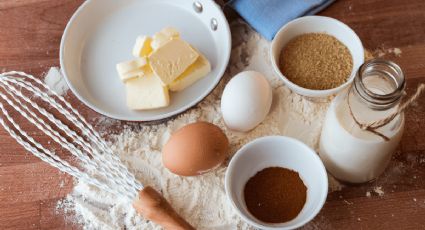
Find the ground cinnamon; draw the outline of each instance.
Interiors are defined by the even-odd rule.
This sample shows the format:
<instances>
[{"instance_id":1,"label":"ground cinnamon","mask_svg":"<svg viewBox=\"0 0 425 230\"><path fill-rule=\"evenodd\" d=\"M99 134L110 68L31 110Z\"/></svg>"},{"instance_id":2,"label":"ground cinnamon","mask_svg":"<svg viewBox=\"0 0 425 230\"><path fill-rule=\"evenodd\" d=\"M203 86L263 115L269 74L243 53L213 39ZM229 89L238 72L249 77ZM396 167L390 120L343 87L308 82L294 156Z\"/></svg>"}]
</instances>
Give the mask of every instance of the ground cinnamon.
<instances>
[{"instance_id":1,"label":"ground cinnamon","mask_svg":"<svg viewBox=\"0 0 425 230\"><path fill-rule=\"evenodd\" d=\"M306 201L307 189L302 180L297 172L287 169L279 167L271 167L262 170L248 180L244 189L244 196L247 207L250 213L258 219L268 223L281 223L289 221L295 218L301 211Z\"/></svg>"}]
</instances>

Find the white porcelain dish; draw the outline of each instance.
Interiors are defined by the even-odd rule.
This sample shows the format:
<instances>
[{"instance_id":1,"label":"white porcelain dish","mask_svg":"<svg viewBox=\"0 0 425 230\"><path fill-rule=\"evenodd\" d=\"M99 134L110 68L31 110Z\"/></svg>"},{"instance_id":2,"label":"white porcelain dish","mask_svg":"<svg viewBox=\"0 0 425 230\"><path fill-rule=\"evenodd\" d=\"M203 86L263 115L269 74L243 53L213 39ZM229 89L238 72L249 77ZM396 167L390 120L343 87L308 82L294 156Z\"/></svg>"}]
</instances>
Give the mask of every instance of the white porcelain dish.
<instances>
[{"instance_id":1,"label":"white porcelain dish","mask_svg":"<svg viewBox=\"0 0 425 230\"><path fill-rule=\"evenodd\" d=\"M165 119L183 112L198 103L212 91L221 79L229 60L231 48L231 37L228 23L219 6L213 0L199 0L195 1L178 0L87 0L76 12L68 23L61 41L60 60L63 73L72 91L81 101L94 110L109 117L121 120L138 121L151 121ZM182 38L190 43L204 54L212 64L212 72L207 76L195 84L181 92L171 94L171 105L166 108L148 111L133 111L127 108L124 84L120 81L115 69L116 63L132 59L131 51L138 34L152 35L167 26L176 27L181 33Z\"/></svg>"},{"instance_id":2,"label":"white porcelain dish","mask_svg":"<svg viewBox=\"0 0 425 230\"><path fill-rule=\"evenodd\" d=\"M270 136L260 138L253 141L242 147L233 157L226 172L225 179L225 185L226 193L233 207L239 216L248 223L257 228L264 229L294 229L302 226L311 220L318 214L325 202L328 190L328 180L326 170L322 162L318 156L313 150L303 143L295 139L282 136ZM246 183L250 178L263 169L269 167L282 167L297 171L307 188L307 198L305 206L297 217L289 222L276 224L265 223L257 219L248 212L243 195L243 190Z\"/></svg>"},{"instance_id":3,"label":"white porcelain dish","mask_svg":"<svg viewBox=\"0 0 425 230\"><path fill-rule=\"evenodd\" d=\"M271 54L271 61L275 71L289 88L295 92L301 95L314 98L324 98L336 94L351 84L359 67L364 63L364 49L361 40L353 30L345 24L333 18L321 16L306 16L294 20L288 23L279 30L272 42L270 54ZM349 50L353 59L353 68L351 74L346 82L338 87L326 90L313 90L304 88L293 83L284 76L279 69L280 54L285 45L292 39L306 33L325 33L333 36L343 43Z\"/></svg>"}]
</instances>

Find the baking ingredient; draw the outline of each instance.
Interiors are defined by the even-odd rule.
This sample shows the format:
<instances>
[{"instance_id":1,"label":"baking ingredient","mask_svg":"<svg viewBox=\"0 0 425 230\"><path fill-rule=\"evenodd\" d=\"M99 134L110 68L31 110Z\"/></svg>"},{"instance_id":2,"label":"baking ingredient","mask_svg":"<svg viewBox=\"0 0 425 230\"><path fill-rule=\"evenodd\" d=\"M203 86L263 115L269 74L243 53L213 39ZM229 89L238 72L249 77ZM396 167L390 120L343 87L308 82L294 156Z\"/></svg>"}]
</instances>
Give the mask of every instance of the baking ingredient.
<instances>
[{"instance_id":1,"label":"baking ingredient","mask_svg":"<svg viewBox=\"0 0 425 230\"><path fill-rule=\"evenodd\" d=\"M47 73L44 78L44 83L49 86L52 90L56 92L57 94L62 95L66 94L66 93L69 89L69 87L65 79L61 73L60 69L57 67L51 67Z\"/></svg>"},{"instance_id":2,"label":"baking ingredient","mask_svg":"<svg viewBox=\"0 0 425 230\"><path fill-rule=\"evenodd\" d=\"M292 92L282 84L281 80L274 72L269 59L269 42L262 37L241 21L234 21L231 26L234 35L231 57L228 68L216 89L198 105L183 114L162 123L148 125L136 122L122 122L104 117L91 116L90 121L99 132L110 141L110 145L113 151L136 177L140 181L157 189L186 220L199 230L235 229L254 230L247 223L240 219L228 202L225 192L224 185L225 167L221 167L209 173L194 177L179 177L172 173L163 166L161 150L171 134L185 125L198 121L207 121L218 126L224 131L230 142L230 154L234 153L245 144L259 137L270 135L284 135L299 139L314 149L318 149L319 138L323 120L329 103L314 103ZM87 185L82 181L75 181L76 185L71 193L57 204L57 212L65 212L67 222L73 222L85 229L99 229L157 230L161 229L138 215L131 205L118 197L92 186ZM226 83L236 74L246 70L255 70L263 73L270 83L276 96L270 113L258 127L247 133L234 132L226 127L220 114L220 99ZM316 218L316 222L306 227L323 228L322 218ZM334 186L340 188L330 181L330 191Z\"/></svg>"},{"instance_id":3,"label":"baking ingredient","mask_svg":"<svg viewBox=\"0 0 425 230\"><path fill-rule=\"evenodd\" d=\"M337 96L331 104L323 127L320 144L320 149L319 153L328 171L341 180L353 183L360 183L369 181L382 174L387 166L401 139L404 128L404 119L403 115L398 116L393 120L387 124L380 127L377 131L386 136L388 140L383 139L382 137L363 129L356 124L352 114L350 112L350 108L358 121L364 124L371 122L380 120L388 117L398 109L397 103L388 103L388 101L397 102L397 98L400 99L401 93L397 97L396 85L393 79L398 79L396 75L391 74L387 69L394 69L393 65L385 69L383 65L373 60L366 63L365 71L370 71L370 75L366 72L362 71L363 67L360 68L362 80L357 81L360 77L360 75L356 76L355 83L355 87L350 88L350 90ZM358 95L366 89L385 99L382 102L376 99L372 100L367 100ZM374 109L370 107L375 103L382 105L390 105L386 108ZM350 107L348 106L347 97L350 97ZM367 64L373 63L374 67ZM358 81L362 81L361 87ZM374 66L378 66L376 70Z\"/></svg>"},{"instance_id":4,"label":"baking ingredient","mask_svg":"<svg viewBox=\"0 0 425 230\"><path fill-rule=\"evenodd\" d=\"M180 39L173 39L168 42L150 54L149 58L149 62L152 69L156 75L160 78L164 85L168 85L172 82L178 77L191 65L198 59L199 55L189 44L184 41Z\"/></svg>"},{"instance_id":5,"label":"baking ingredient","mask_svg":"<svg viewBox=\"0 0 425 230\"><path fill-rule=\"evenodd\" d=\"M127 81L125 85L126 87L127 101L127 105L130 109L137 110L144 110L162 108L168 106L170 103L170 99L168 89L167 87L162 85L162 83L158 77L150 71L146 71L144 76L135 78Z\"/></svg>"},{"instance_id":6,"label":"baking ingredient","mask_svg":"<svg viewBox=\"0 0 425 230\"><path fill-rule=\"evenodd\" d=\"M180 33L174 28L170 27L166 27L151 38L148 36L142 35L137 38L132 52L136 59L117 64L116 68L121 80L126 84L127 96L127 104L130 109L137 110L142 110L162 108L168 106L170 101L168 90L170 87L172 91L181 91L207 75L211 70L211 66L207 58L201 53L184 41L180 39ZM162 86L157 85L158 79ZM128 80L134 80L129 83Z\"/></svg>"},{"instance_id":7,"label":"baking ingredient","mask_svg":"<svg viewBox=\"0 0 425 230\"><path fill-rule=\"evenodd\" d=\"M195 122L197 123L190 124L180 129L172 135L170 139L163 148L163 163L165 167L175 174L183 176L194 176L203 174L219 167L229 154L229 143L227 137L219 127L207 122Z\"/></svg>"},{"instance_id":8,"label":"baking ingredient","mask_svg":"<svg viewBox=\"0 0 425 230\"><path fill-rule=\"evenodd\" d=\"M323 127L319 153L321 158L327 169L332 175L341 180L353 183L359 183L366 182L375 178L383 172L391 159L392 154L396 149L403 133L403 126L397 125L393 127L387 127L385 134L391 138L389 142L384 141L383 139L370 133L361 130L355 125L352 117L347 113L343 112L347 108L344 95L339 95L331 105L327 114L324 127ZM373 114L366 111L361 115L371 117ZM397 129L390 129L395 127Z\"/></svg>"},{"instance_id":9,"label":"baking ingredient","mask_svg":"<svg viewBox=\"0 0 425 230\"><path fill-rule=\"evenodd\" d=\"M155 33L153 37L153 41L152 41L151 45L154 50L156 50L174 38L175 39L176 39L180 38L180 34L175 28L171 27L166 27L159 32Z\"/></svg>"},{"instance_id":10,"label":"baking ingredient","mask_svg":"<svg viewBox=\"0 0 425 230\"><path fill-rule=\"evenodd\" d=\"M152 41L151 45L154 51L158 49L164 45L172 39L172 38L164 34L159 32L160 33L155 33L153 37L153 43Z\"/></svg>"},{"instance_id":11,"label":"baking ingredient","mask_svg":"<svg viewBox=\"0 0 425 230\"><path fill-rule=\"evenodd\" d=\"M382 186L376 186L373 191L377 194L379 195L377 196L382 196L386 193L382 190Z\"/></svg>"},{"instance_id":12,"label":"baking ingredient","mask_svg":"<svg viewBox=\"0 0 425 230\"><path fill-rule=\"evenodd\" d=\"M116 64L116 68L121 80L125 82L130 79L136 78L140 76L140 77L144 75L144 72L146 72L148 68L147 63L147 59L143 57L141 58L137 58L133 60L120 63Z\"/></svg>"},{"instance_id":13,"label":"baking ingredient","mask_svg":"<svg viewBox=\"0 0 425 230\"><path fill-rule=\"evenodd\" d=\"M280 56L279 66L282 73L286 78L297 85L308 89L319 90L323 90L335 88L346 82L350 76L353 68L353 60L350 52L345 45L333 36L322 33L308 33L296 37L290 41L286 45L283 49Z\"/></svg>"},{"instance_id":14,"label":"baking ingredient","mask_svg":"<svg viewBox=\"0 0 425 230\"><path fill-rule=\"evenodd\" d=\"M163 29L159 32L165 35L166 36L171 39L176 38L180 38L180 34L178 30L175 28L171 27L167 27Z\"/></svg>"},{"instance_id":15,"label":"baking ingredient","mask_svg":"<svg viewBox=\"0 0 425 230\"><path fill-rule=\"evenodd\" d=\"M150 37L145 35L141 35L136 39L136 43L133 49L133 56L138 57L145 57L149 55L152 51L157 49L162 46L169 41L174 38L176 39L180 38L180 33L174 28L171 27L167 27L161 30L161 31L154 34L153 38Z\"/></svg>"},{"instance_id":16,"label":"baking ingredient","mask_svg":"<svg viewBox=\"0 0 425 230\"><path fill-rule=\"evenodd\" d=\"M268 81L261 73L253 71L246 71L238 74L227 84L224 90L221 101L221 109L224 121L229 128L236 131L245 132L251 130L260 124L265 118L270 111L272 100L272 89Z\"/></svg>"},{"instance_id":17,"label":"baking ingredient","mask_svg":"<svg viewBox=\"0 0 425 230\"><path fill-rule=\"evenodd\" d=\"M152 38L149 37L144 35L139 35L141 36L138 36L132 52L134 57L147 57L152 51L151 42L152 44Z\"/></svg>"},{"instance_id":18,"label":"baking ingredient","mask_svg":"<svg viewBox=\"0 0 425 230\"><path fill-rule=\"evenodd\" d=\"M247 208L251 214L261 221L269 223L283 223L292 220L300 213L306 202L307 194L307 188L304 184L298 173L289 169L278 167L271 167L262 170L249 179L244 188L244 197Z\"/></svg>"},{"instance_id":19,"label":"baking ingredient","mask_svg":"<svg viewBox=\"0 0 425 230\"><path fill-rule=\"evenodd\" d=\"M400 48L388 48L386 49L382 47L374 51L375 55L380 58L382 57L382 58L387 55L392 54L396 57L401 57L402 51Z\"/></svg>"},{"instance_id":20,"label":"baking ingredient","mask_svg":"<svg viewBox=\"0 0 425 230\"><path fill-rule=\"evenodd\" d=\"M211 70L211 66L209 62L204 55L200 54L198 55L200 55L198 59L190 66L176 79L171 83L170 83L169 87L171 91L181 91L193 84L197 81L206 76Z\"/></svg>"}]
</instances>

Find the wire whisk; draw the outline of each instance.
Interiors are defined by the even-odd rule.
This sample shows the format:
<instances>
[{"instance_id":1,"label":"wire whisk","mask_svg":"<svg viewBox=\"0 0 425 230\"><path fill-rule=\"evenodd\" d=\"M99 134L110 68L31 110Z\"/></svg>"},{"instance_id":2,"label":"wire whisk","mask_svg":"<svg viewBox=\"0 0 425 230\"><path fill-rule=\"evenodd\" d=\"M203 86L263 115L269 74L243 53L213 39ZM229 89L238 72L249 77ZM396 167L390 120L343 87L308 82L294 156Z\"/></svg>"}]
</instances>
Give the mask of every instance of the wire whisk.
<instances>
[{"instance_id":1,"label":"wire whisk","mask_svg":"<svg viewBox=\"0 0 425 230\"><path fill-rule=\"evenodd\" d=\"M0 74L0 105L1 113L0 122L6 131L20 144L28 151L42 160L82 181L119 196L127 198L142 215L167 229L194 229L178 215L161 195L149 186L144 187L124 165L98 133L71 104L41 81L33 76L22 72L12 71ZM22 119L26 120L49 138L49 142L37 140L36 132L31 132L22 126ZM50 144L53 143L73 156L72 161L53 151Z\"/></svg>"}]
</instances>

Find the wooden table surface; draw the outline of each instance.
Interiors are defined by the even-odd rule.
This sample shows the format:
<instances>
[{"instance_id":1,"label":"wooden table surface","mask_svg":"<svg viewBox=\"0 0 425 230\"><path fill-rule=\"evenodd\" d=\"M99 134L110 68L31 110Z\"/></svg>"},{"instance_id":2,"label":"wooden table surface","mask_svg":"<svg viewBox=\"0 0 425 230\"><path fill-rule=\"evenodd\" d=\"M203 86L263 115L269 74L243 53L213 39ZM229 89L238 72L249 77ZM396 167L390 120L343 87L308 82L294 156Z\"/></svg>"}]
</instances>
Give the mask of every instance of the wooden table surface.
<instances>
[{"instance_id":1,"label":"wooden table surface","mask_svg":"<svg viewBox=\"0 0 425 230\"><path fill-rule=\"evenodd\" d=\"M398 151L386 173L375 181L360 185L345 185L342 190L330 193L323 209L313 222L307 225L307 229L425 229L425 95L407 112L405 134ZM65 219L62 212L56 210L56 202L72 190L72 178L51 167L26 152L0 127L0 229L78 229L82 227ZM353 28L359 35L367 49L381 52L386 57L399 63L405 72L408 84L408 93L412 93L419 83L425 83L425 0L340 0L320 14L339 19ZM66 23L83 0L0 0L0 72L11 70L21 70L39 76L53 66L59 66L59 44ZM67 97L89 120L100 116L88 109L70 93ZM400 57L390 53L391 48L399 48L402 52ZM379 187L385 192L381 197L373 190Z\"/></svg>"}]
</instances>

